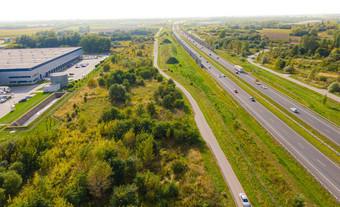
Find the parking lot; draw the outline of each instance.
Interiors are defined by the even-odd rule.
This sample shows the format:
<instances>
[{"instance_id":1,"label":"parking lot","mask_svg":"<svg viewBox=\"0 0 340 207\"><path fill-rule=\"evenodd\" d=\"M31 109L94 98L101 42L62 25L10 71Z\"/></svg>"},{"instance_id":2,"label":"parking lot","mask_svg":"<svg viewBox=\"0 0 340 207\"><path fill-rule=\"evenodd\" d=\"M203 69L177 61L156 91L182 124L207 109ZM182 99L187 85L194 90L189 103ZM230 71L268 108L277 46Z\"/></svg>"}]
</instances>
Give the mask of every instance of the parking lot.
<instances>
[{"instance_id":1,"label":"parking lot","mask_svg":"<svg viewBox=\"0 0 340 207\"><path fill-rule=\"evenodd\" d=\"M3 103L0 103L0 118L4 117L7 114L11 111L11 106L17 103L22 99L31 94L37 92L44 92L41 90L37 90L49 83L41 83L43 84L38 84L19 86L9 87L11 88L11 92L6 95L12 95L12 98ZM101 61L107 58L109 56L101 56L96 59L94 57L90 58L85 58L76 64L69 68L68 68L62 72L64 72L69 74L72 73L72 80L76 80L80 79L84 77L94 69L96 64L97 64ZM76 68L76 65L84 64L88 64L86 67L82 67Z\"/></svg>"}]
</instances>

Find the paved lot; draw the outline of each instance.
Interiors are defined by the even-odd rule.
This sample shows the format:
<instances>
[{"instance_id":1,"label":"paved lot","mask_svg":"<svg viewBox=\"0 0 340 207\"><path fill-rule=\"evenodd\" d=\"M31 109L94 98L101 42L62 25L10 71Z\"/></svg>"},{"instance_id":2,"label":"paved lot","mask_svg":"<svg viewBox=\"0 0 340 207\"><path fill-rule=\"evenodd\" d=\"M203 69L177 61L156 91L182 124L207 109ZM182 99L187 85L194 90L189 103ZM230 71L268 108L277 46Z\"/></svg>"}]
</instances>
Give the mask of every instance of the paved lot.
<instances>
[{"instance_id":1,"label":"paved lot","mask_svg":"<svg viewBox=\"0 0 340 207\"><path fill-rule=\"evenodd\" d=\"M10 112L11 108L11 105L18 103L18 101L24 98L30 94L36 92L43 92L37 90L43 87L43 86L47 84L48 83L41 83L43 84L39 84L20 86L10 87L11 89L11 94L13 94L13 98L9 100L4 103L0 104L0 118L1 118ZM74 73L73 78L75 80L81 79L89 73L94 69L96 64L97 64L102 60L106 59L109 56L103 56L97 59L91 58L93 59L85 59L76 64L88 63L89 65L85 67L75 68L75 65L63 71L63 72L70 73Z\"/></svg>"}]
</instances>

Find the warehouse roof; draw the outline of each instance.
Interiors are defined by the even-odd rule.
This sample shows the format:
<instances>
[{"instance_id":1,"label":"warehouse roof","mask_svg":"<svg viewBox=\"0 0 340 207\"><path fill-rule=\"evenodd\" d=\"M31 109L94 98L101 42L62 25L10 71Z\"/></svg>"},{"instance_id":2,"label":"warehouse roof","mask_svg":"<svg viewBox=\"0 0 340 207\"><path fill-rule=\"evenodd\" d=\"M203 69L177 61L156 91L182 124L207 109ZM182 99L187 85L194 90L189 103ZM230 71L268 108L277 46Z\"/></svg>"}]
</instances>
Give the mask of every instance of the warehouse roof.
<instances>
[{"instance_id":1,"label":"warehouse roof","mask_svg":"<svg viewBox=\"0 0 340 207\"><path fill-rule=\"evenodd\" d=\"M62 56L66 55L82 48L78 47L65 47L63 48L45 48L23 49L0 49L0 69L24 69L33 68L40 65L58 58Z\"/></svg>"}]
</instances>

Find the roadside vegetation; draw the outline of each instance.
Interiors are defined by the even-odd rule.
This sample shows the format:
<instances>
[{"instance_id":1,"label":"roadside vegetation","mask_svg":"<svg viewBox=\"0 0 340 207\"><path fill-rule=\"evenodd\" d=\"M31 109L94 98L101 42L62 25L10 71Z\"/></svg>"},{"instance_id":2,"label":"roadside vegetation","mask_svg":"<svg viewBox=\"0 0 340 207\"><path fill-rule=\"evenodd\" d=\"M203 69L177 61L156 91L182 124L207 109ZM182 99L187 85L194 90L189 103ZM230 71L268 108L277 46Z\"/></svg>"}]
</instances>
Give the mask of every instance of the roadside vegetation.
<instances>
[{"instance_id":1,"label":"roadside vegetation","mask_svg":"<svg viewBox=\"0 0 340 207\"><path fill-rule=\"evenodd\" d=\"M302 205L311 206L316 205L320 206L329 205L336 205L336 201L281 147L242 107L238 106L236 101L215 82L204 69L199 68L193 60L184 51L175 40L168 29L161 35L159 43L162 43L163 39L168 39L173 43L160 45L160 60L166 60L167 54L170 54L175 46L177 53L174 57L180 62L177 64L165 64L168 69L166 71L170 76L188 89L198 103L214 133L222 149L225 153L248 196L254 206L273 206L277 205L290 206L297 206L296 202L302 197Z\"/></svg>"},{"instance_id":2,"label":"roadside vegetation","mask_svg":"<svg viewBox=\"0 0 340 207\"><path fill-rule=\"evenodd\" d=\"M248 55L257 52L261 53L257 57L256 61L263 64L265 66L282 73L286 73L299 80L314 86L322 88L328 88L331 93L339 94L340 90L338 86L340 79L339 71L340 59L340 28L339 23L335 20L322 20L324 21L305 24L282 24L280 19L276 21L261 20L255 21L236 21L232 23L228 22L224 26L218 25L211 25L198 28L196 24L186 25L186 29L193 31L205 38L207 43L217 49L227 53L233 57L240 57L241 60ZM265 48L269 48L269 51L261 52ZM329 87L333 84L337 84L337 86Z\"/></svg>"},{"instance_id":3,"label":"roadside vegetation","mask_svg":"<svg viewBox=\"0 0 340 207\"><path fill-rule=\"evenodd\" d=\"M18 137L7 142L2 143L0 153L0 205L17 206L209 206L234 206L234 202L225 184L212 155L200 136L189 104L182 94L175 86L172 80L165 80L152 65L150 57L153 41L140 42L130 41L121 42L122 47L116 49L105 63L96 77L90 79L82 86L52 115L61 122L49 121L56 119L47 118L45 122L38 125L39 129ZM142 52L143 56L137 55L138 51Z\"/></svg>"}]
</instances>

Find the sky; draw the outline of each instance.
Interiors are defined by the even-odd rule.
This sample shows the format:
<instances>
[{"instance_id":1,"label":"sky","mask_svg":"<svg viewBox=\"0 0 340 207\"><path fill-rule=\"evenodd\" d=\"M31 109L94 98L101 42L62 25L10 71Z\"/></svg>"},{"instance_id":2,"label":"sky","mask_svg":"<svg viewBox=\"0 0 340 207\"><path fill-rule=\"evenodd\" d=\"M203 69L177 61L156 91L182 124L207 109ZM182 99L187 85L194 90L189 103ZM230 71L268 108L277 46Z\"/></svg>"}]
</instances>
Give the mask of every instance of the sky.
<instances>
[{"instance_id":1,"label":"sky","mask_svg":"<svg viewBox=\"0 0 340 207\"><path fill-rule=\"evenodd\" d=\"M340 14L340 0L283 0L279 1L271 0L180 0L169 0L165 1L159 0L90 0L56 0L52 1L48 0L17 0L15 1L5 0L0 2L0 21L44 20L65 20L88 19L123 19L146 18L164 18L197 17L243 16L260 16L283 15L298 15L321 14Z\"/></svg>"}]
</instances>

